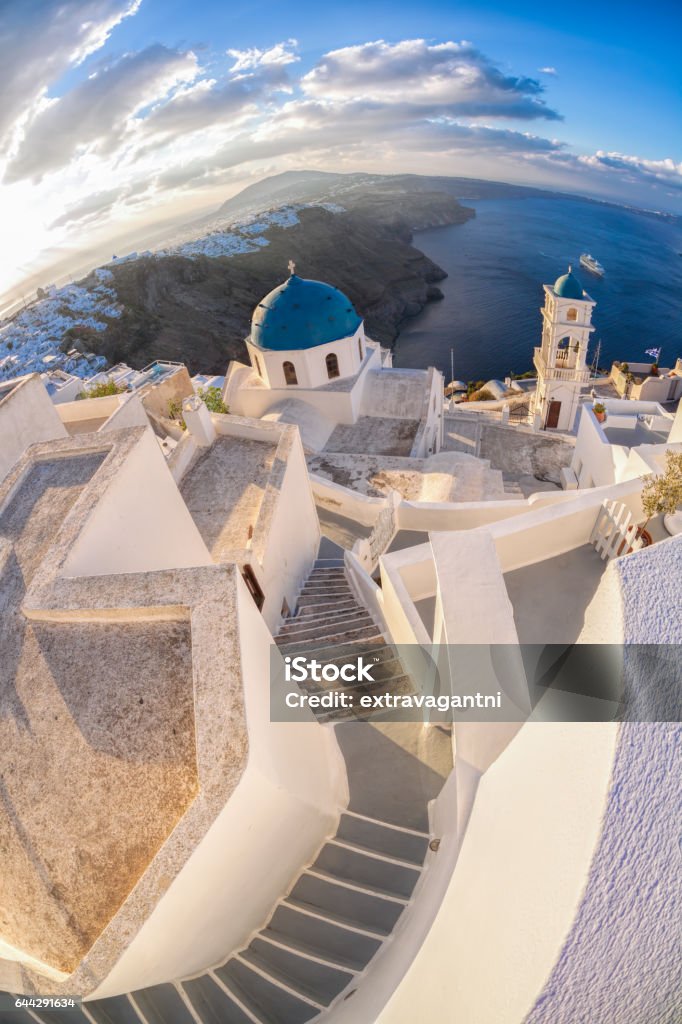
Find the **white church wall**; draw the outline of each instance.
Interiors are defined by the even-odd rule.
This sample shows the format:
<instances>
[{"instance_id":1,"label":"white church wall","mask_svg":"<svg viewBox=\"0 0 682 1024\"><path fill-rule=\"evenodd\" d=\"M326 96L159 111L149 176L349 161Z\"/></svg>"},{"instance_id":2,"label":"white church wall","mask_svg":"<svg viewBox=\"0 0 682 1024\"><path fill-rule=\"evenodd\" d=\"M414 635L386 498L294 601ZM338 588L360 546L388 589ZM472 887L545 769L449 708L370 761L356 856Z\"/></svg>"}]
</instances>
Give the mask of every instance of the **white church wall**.
<instances>
[{"instance_id":1,"label":"white church wall","mask_svg":"<svg viewBox=\"0 0 682 1024\"><path fill-rule=\"evenodd\" d=\"M0 398L0 483L30 444L40 441L66 437L67 433L39 375L35 374L24 378L18 382L16 387Z\"/></svg>"},{"instance_id":2,"label":"white church wall","mask_svg":"<svg viewBox=\"0 0 682 1024\"><path fill-rule=\"evenodd\" d=\"M271 389L303 387L308 388L319 387L334 379L352 376L358 372L361 363L359 343L365 351L364 334L362 324L353 335L322 345L318 345L307 349L275 350L262 349L248 342L247 346L252 364L257 372L260 365L262 378ZM295 369L298 385L287 385L284 372L284 362L291 362ZM329 355L336 355L339 373L337 378L329 378L326 360Z\"/></svg>"},{"instance_id":3,"label":"white church wall","mask_svg":"<svg viewBox=\"0 0 682 1024\"><path fill-rule=\"evenodd\" d=\"M239 581L238 594L239 655L243 674L249 744L248 765L230 799L102 985L89 998L101 998L194 974L225 959L233 950L246 944L251 933L261 927L304 865L310 861L336 827L341 810L349 803L345 766L332 727L305 723L274 723L270 721L269 666L271 636L244 584Z\"/></svg>"}]
</instances>

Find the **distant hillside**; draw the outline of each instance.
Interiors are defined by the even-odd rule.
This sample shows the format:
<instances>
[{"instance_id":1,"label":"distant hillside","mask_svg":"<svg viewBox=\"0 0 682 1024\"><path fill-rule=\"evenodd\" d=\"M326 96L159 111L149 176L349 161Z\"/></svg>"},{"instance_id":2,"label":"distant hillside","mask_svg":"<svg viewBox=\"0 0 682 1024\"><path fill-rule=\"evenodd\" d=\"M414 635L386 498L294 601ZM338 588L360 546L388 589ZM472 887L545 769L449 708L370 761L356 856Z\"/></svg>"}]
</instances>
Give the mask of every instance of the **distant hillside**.
<instances>
[{"instance_id":1,"label":"distant hillside","mask_svg":"<svg viewBox=\"0 0 682 1024\"><path fill-rule=\"evenodd\" d=\"M112 362L124 359L137 367L159 358L185 361L192 371L223 372L231 358L245 358L244 338L248 333L251 315L258 301L286 277L289 258L295 260L300 275L329 281L347 293L366 322L369 335L389 345L395 337L402 320L419 312L427 301L441 297L436 285L446 274L411 244L413 230L462 222L475 215L444 192L408 188L375 176L371 182L354 181L343 196L335 192L333 201L345 209L341 213L314 206L298 211L299 223L287 228L271 227L263 234L268 244L254 251L226 257L159 255L141 257L112 266L114 287L123 315L88 342ZM233 201L227 216L231 221L263 207L255 185Z\"/></svg>"}]
</instances>

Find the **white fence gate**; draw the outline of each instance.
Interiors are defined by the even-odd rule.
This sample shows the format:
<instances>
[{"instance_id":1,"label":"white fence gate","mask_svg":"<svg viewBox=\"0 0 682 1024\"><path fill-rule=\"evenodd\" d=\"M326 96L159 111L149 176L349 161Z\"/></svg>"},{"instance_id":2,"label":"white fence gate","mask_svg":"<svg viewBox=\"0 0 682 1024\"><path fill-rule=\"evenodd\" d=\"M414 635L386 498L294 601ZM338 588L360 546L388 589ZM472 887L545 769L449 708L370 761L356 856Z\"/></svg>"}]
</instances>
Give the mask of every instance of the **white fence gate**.
<instances>
[{"instance_id":1,"label":"white fence gate","mask_svg":"<svg viewBox=\"0 0 682 1024\"><path fill-rule=\"evenodd\" d=\"M611 559L638 550L644 546L644 538L638 534L637 525L633 521L632 513L625 504L615 501L608 501L603 503L599 511L591 534L590 541L602 559Z\"/></svg>"}]
</instances>

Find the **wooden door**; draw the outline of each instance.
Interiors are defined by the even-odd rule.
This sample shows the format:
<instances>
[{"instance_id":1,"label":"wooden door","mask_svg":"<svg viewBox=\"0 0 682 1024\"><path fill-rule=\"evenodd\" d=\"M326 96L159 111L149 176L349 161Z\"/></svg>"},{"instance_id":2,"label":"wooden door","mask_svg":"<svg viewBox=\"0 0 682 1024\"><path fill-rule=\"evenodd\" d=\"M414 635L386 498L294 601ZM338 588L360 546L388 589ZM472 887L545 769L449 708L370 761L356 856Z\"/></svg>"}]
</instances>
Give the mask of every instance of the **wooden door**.
<instances>
[{"instance_id":1,"label":"wooden door","mask_svg":"<svg viewBox=\"0 0 682 1024\"><path fill-rule=\"evenodd\" d=\"M561 406L561 402L555 400L550 402L547 415L545 426L546 429L552 429L558 427Z\"/></svg>"}]
</instances>

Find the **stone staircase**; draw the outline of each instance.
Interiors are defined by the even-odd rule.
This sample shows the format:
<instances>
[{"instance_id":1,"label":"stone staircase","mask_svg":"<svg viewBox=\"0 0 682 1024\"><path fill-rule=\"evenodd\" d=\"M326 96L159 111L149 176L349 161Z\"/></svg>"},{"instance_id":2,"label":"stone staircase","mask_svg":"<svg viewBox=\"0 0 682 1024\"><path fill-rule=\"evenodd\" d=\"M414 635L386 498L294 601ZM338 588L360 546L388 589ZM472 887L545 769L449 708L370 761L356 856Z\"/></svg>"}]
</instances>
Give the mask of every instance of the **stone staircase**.
<instances>
[{"instance_id":1,"label":"stone staircase","mask_svg":"<svg viewBox=\"0 0 682 1024\"><path fill-rule=\"evenodd\" d=\"M420 731L421 725L399 725L398 741L391 738L391 727L352 721L335 724L335 733L347 765L350 799L336 829L278 902L269 919L241 950L230 954L225 961L192 977L111 998L85 1002L81 1008L62 1012L67 1024L274 1024L298 1024L325 1019L335 1006L353 995L375 956L393 933L412 896L423 869L430 843L428 803L437 795L443 780L413 752L418 744L409 744L409 730ZM362 653L377 657L374 683L361 684L370 692L412 687L396 655L366 610L353 596L340 559L318 560L300 595L296 613L285 621L275 641L282 653L304 651L322 656L325 661L355 657ZM13 1022L52 1020L48 1013L16 1011Z\"/></svg>"},{"instance_id":2,"label":"stone staircase","mask_svg":"<svg viewBox=\"0 0 682 1024\"><path fill-rule=\"evenodd\" d=\"M282 655L304 655L309 658L319 658L328 663L338 663L361 656L374 662L372 671L375 681L356 684L338 684L312 683L303 685L308 692L327 692L331 690L353 690L356 694L401 693L413 692L413 684L404 671L395 649L388 643L366 608L356 600L348 583L341 559L323 559L316 563L299 597L296 612L285 620L275 640ZM336 721L355 716L351 713L338 709L328 713L322 710L317 713L319 721Z\"/></svg>"}]
</instances>

